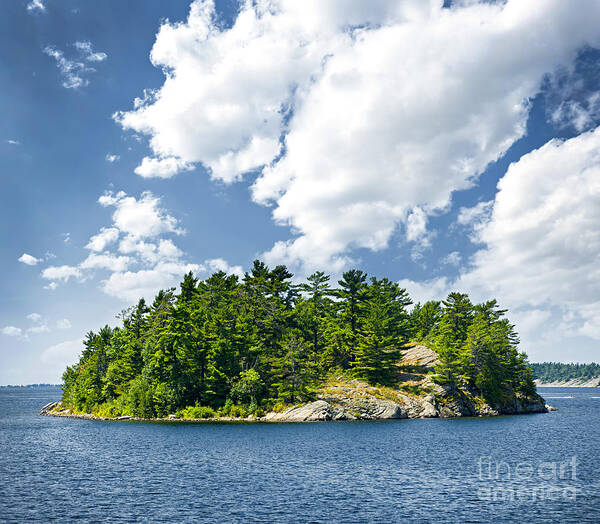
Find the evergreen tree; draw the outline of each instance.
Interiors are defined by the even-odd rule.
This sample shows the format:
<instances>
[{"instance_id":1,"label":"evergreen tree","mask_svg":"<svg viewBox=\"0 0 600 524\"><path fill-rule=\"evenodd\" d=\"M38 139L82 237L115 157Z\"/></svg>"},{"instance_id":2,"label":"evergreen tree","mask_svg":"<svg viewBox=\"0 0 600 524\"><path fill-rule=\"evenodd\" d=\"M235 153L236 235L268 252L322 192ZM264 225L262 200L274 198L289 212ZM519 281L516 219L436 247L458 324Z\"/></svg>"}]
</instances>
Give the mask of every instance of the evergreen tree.
<instances>
[{"instance_id":1,"label":"evergreen tree","mask_svg":"<svg viewBox=\"0 0 600 524\"><path fill-rule=\"evenodd\" d=\"M359 336L362 326L364 304L368 297L368 293L366 281L367 274L359 270L352 269L344 273L338 282L340 286L335 295L340 299L339 306L339 316L334 325L329 324L329 336L335 341L336 357L334 364L346 368L353 364Z\"/></svg>"},{"instance_id":2,"label":"evergreen tree","mask_svg":"<svg viewBox=\"0 0 600 524\"><path fill-rule=\"evenodd\" d=\"M358 339L353 366L356 374L370 382L387 383L391 381L396 371L396 365L401 357L401 346L408 341L410 330L409 316L405 308L412 303L405 290L386 278L379 280L373 277L368 288L367 298L363 305L363 317L362 328L358 335Z\"/></svg>"}]
</instances>

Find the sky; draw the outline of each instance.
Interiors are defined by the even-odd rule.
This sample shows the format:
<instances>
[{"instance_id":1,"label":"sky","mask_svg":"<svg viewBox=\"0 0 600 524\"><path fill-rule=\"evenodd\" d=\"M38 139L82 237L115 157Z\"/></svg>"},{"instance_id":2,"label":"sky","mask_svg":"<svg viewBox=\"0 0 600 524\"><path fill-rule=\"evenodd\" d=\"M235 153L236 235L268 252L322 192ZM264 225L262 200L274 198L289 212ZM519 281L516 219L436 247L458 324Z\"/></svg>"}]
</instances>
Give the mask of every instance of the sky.
<instances>
[{"instance_id":1,"label":"sky","mask_svg":"<svg viewBox=\"0 0 600 524\"><path fill-rule=\"evenodd\" d=\"M13 0L0 3L0 231L0 384L58 383L66 365L77 361L86 332L119 323L116 316L143 296L150 300L159 289L177 285L187 270L204 279L217 269L242 275L255 258L289 267L298 281L319 269L331 274L333 282L350 267L400 282L416 302L443 298L451 291L467 292L475 302L496 298L520 333L521 347L532 361L600 361L600 44L600 1L526 0L489 1L379 0L131 1Z\"/></svg>"}]
</instances>

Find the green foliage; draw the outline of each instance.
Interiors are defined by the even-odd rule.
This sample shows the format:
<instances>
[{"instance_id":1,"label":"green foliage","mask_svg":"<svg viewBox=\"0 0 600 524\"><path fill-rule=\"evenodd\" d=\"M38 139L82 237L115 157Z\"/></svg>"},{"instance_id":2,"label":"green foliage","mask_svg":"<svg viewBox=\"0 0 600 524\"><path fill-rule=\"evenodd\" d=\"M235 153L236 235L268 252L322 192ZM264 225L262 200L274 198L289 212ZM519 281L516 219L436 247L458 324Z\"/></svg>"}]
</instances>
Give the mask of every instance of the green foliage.
<instances>
[{"instance_id":1,"label":"green foliage","mask_svg":"<svg viewBox=\"0 0 600 524\"><path fill-rule=\"evenodd\" d=\"M214 418L217 416L217 412L211 408L207 406L202 406L197 404L194 406L190 406L176 413L177 418L194 419L205 419Z\"/></svg>"},{"instance_id":2,"label":"green foliage","mask_svg":"<svg viewBox=\"0 0 600 524\"><path fill-rule=\"evenodd\" d=\"M254 369L250 369L241 373L238 379L232 386L230 394L231 398L238 401L242 404L256 405L259 397L264 387L264 385L259 374Z\"/></svg>"},{"instance_id":3,"label":"green foliage","mask_svg":"<svg viewBox=\"0 0 600 524\"><path fill-rule=\"evenodd\" d=\"M437 381L466 381L492 396L508 386L524 392L533 390L531 374L523 355L515 351L519 339L494 302L474 306L465 295L453 293L443 302L427 302L408 311L411 301L406 291L387 279L367 278L366 273L355 269L344 273L337 289L330 287L329 276L320 271L310 275L304 284L291 284L292 275L284 265L272 269L257 260L242 279L220 271L201 281L191 273L185 274L178 293L174 288L159 291L150 306L142 299L134 306L120 313L121 325L86 334L79 363L67 368L63 376L63 404L73 410L110 416L166 417L171 414L193 418L258 416L270 409L279 409L312 399L316 390L334 371L378 385L395 384L401 349L410 339L425 340L438 350L442 362L437 371Z\"/></svg>"},{"instance_id":4,"label":"green foliage","mask_svg":"<svg viewBox=\"0 0 600 524\"><path fill-rule=\"evenodd\" d=\"M441 362L436 367L436 374L434 378L438 383L457 382L463 381L480 392L488 402L500 402L504 394L510 391L517 391L529 396L535 393L535 388L525 355L517 350L519 341L513 326L504 316L506 310L499 309L495 300L474 306L465 294L451 293L443 303L443 311L432 338L434 347L438 353Z\"/></svg>"},{"instance_id":5,"label":"green foliage","mask_svg":"<svg viewBox=\"0 0 600 524\"><path fill-rule=\"evenodd\" d=\"M372 383L387 383L392 382L396 369L396 365L401 356L399 349L408 339L410 331L409 318L405 308L412 303L405 289L401 289L398 285L385 278L381 280L372 277L362 309L363 313L361 327L357 335L357 345L355 353L354 370L356 375Z\"/></svg>"},{"instance_id":6,"label":"green foliage","mask_svg":"<svg viewBox=\"0 0 600 524\"><path fill-rule=\"evenodd\" d=\"M443 311L440 301L429 301L424 304L417 303L414 307L410 315L410 320L412 331L412 336L415 341L429 341L442 316Z\"/></svg>"}]
</instances>

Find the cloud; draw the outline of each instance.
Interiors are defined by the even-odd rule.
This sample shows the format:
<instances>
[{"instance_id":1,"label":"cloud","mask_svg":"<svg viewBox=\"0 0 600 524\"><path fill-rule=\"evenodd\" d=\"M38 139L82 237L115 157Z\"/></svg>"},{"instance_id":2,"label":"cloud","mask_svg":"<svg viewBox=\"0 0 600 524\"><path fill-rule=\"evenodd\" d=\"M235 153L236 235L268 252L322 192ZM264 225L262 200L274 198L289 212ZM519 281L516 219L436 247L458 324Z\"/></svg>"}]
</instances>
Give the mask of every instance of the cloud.
<instances>
[{"instance_id":1,"label":"cloud","mask_svg":"<svg viewBox=\"0 0 600 524\"><path fill-rule=\"evenodd\" d=\"M600 44L600 33L594 21L600 16L600 4L588 0L575 9L560 0L547 1L542 10L534 0L513 0L497 3L460 2L443 9L441 1L371 2L305 2L281 1L244 3L232 27L220 24L211 1L193 1L187 23L163 23L151 52L152 63L166 72L163 86L134 101L134 109L114 115L122 127L149 136L154 158L145 158L137 169L141 175L169 177L195 163L203 163L213 178L228 183L241 179L245 172L261 171L251 188L254 202L272 206L275 223L291 228L292 238L274 245L264 258L302 267L341 268L350 261L353 248L384 249L399 226L406 225L406 240L424 236L427 217L447 211L454 191L471 187L489 163L498 159L525 131L531 97L538 93L546 74L573 60L581 46Z\"/></svg>"},{"instance_id":2,"label":"cloud","mask_svg":"<svg viewBox=\"0 0 600 524\"><path fill-rule=\"evenodd\" d=\"M177 220L160 207L160 199L148 191L143 193L139 199L127 195L123 192L116 193L107 192L97 200L103 207L116 207L112 216L114 225L123 233L127 234L136 239L157 236L164 233L182 234L183 230L179 228Z\"/></svg>"},{"instance_id":3,"label":"cloud","mask_svg":"<svg viewBox=\"0 0 600 524\"><path fill-rule=\"evenodd\" d=\"M76 89L88 85L89 81L83 75L95 70L92 68L88 68L84 63L67 59L62 51L52 46L46 46L43 50L44 53L55 59L57 66L63 77L62 86L68 89Z\"/></svg>"},{"instance_id":4,"label":"cloud","mask_svg":"<svg viewBox=\"0 0 600 524\"><path fill-rule=\"evenodd\" d=\"M460 207L456 222L457 225L467 228L471 233L469 236L470 240L474 242L478 242L478 233L488 222L492 211L494 202L492 201L483 201L471 207Z\"/></svg>"},{"instance_id":5,"label":"cloud","mask_svg":"<svg viewBox=\"0 0 600 524\"><path fill-rule=\"evenodd\" d=\"M30 327L26 329L26 334L34 334L45 333L50 332L50 330L46 323L42 323L42 316L37 313L32 313L25 317L36 325Z\"/></svg>"},{"instance_id":6,"label":"cloud","mask_svg":"<svg viewBox=\"0 0 600 524\"><path fill-rule=\"evenodd\" d=\"M72 326L71 322L67 319L66 318L64 319L58 320L56 323L57 328L62 330L71 328Z\"/></svg>"},{"instance_id":7,"label":"cloud","mask_svg":"<svg viewBox=\"0 0 600 524\"><path fill-rule=\"evenodd\" d=\"M24 253L19 257L18 261L30 266L34 266L43 261L43 259L37 258L33 256L26 253Z\"/></svg>"},{"instance_id":8,"label":"cloud","mask_svg":"<svg viewBox=\"0 0 600 524\"><path fill-rule=\"evenodd\" d=\"M91 237L88 243L85 247L90 250L94 251L99 252L103 251L106 247L114 242L118 239L119 235L119 229L114 227L103 227L99 233Z\"/></svg>"},{"instance_id":9,"label":"cloud","mask_svg":"<svg viewBox=\"0 0 600 524\"><path fill-rule=\"evenodd\" d=\"M457 251L453 251L441 260L442 265L446 265L459 266L462 260L462 258L459 252Z\"/></svg>"},{"instance_id":10,"label":"cloud","mask_svg":"<svg viewBox=\"0 0 600 524\"><path fill-rule=\"evenodd\" d=\"M593 128L600 123L600 91L598 87L600 80L600 49L587 49L580 53L578 60L571 66L559 69L549 76L544 94L544 99L547 116L549 121L560 129L573 129L579 133Z\"/></svg>"},{"instance_id":11,"label":"cloud","mask_svg":"<svg viewBox=\"0 0 600 524\"><path fill-rule=\"evenodd\" d=\"M185 233L178 220L162 207L160 198L149 192L142 193L138 199L121 192L106 192L97 200L102 207L114 208L111 225L101 228L97 234L91 236L85 247L91 252L77 265L52 266L42 270L42 277L52 281L45 289L56 290L58 280L67 281L73 277L80 281L94 277L96 272L104 272L99 283L101 290L107 294L129 303L144 297L150 301L158 290L176 286L187 272L192 271L198 274L220 270L243 276L242 266L233 266L221 258L210 259L201 264L187 262L185 253L167 235L179 236Z\"/></svg>"},{"instance_id":12,"label":"cloud","mask_svg":"<svg viewBox=\"0 0 600 524\"><path fill-rule=\"evenodd\" d=\"M58 284L55 282L50 282L48 285L44 286L44 289L47 289L53 291L58 287Z\"/></svg>"},{"instance_id":13,"label":"cloud","mask_svg":"<svg viewBox=\"0 0 600 524\"><path fill-rule=\"evenodd\" d=\"M179 172L194 169L189 164L175 157L155 158L145 157L140 165L135 168L134 172L144 178L170 178Z\"/></svg>"},{"instance_id":14,"label":"cloud","mask_svg":"<svg viewBox=\"0 0 600 524\"><path fill-rule=\"evenodd\" d=\"M69 243L71 238L70 237L70 232L67 232L62 234L64 244L65 243Z\"/></svg>"},{"instance_id":15,"label":"cloud","mask_svg":"<svg viewBox=\"0 0 600 524\"><path fill-rule=\"evenodd\" d=\"M472 207L460 207L457 222L460 225L467 226L479 223L485 223L489 219L489 215L492 209L493 201L487 201L481 202Z\"/></svg>"},{"instance_id":16,"label":"cloud","mask_svg":"<svg viewBox=\"0 0 600 524\"><path fill-rule=\"evenodd\" d=\"M128 302L133 302L142 297L151 300L159 289L165 289L171 287L175 287L182 279L184 274L190 271L198 272L203 268L196 264L186 264L177 262L169 263L160 263L150 269L144 269L134 272L130 271L126 272L118 272L112 273L108 279L102 282L102 289L106 293Z\"/></svg>"},{"instance_id":17,"label":"cloud","mask_svg":"<svg viewBox=\"0 0 600 524\"><path fill-rule=\"evenodd\" d=\"M553 139L542 147L523 156L518 162L511 164L505 176L500 180L491 218L478 233L479 241L485 244L485 248L477 252L472 261L473 269L460 279L463 284L476 289L483 282L486 289L500 295L511 305L541 308L543 305L560 307L577 317L573 324L576 332L600 339L600 230L597 226L600 222L600 127L566 141Z\"/></svg>"},{"instance_id":18,"label":"cloud","mask_svg":"<svg viewBox=\"0 0 600 524\"><path fill-rule=\"evenodd\" d=\"M27 4L27 11L32 12L45 12L46 8L42 1L43 0L33 0Z\"/></svg>"},{"instance_id":19,"label":"cloud","mask_svg":"<svg viewBox=\"0 0 600 524\"><path fill-rule=\"evenodd\" d=\"M119 160L120 158L120 156L119 155L111 154L107 154L105 158L107 162L112 163L113 163Z\"/></svg>"},{"instance_id":20,"label":"cloud","mask_svg":"<svg viewBox=\"0 0 600 524\"><path fill-rule=\"evenodd\" d=\"M79 268L77 267L66 265L60 266L51 266L47 268L42 271L42 277L49 280L61 280L64 282L66 282L72 277L79 279L83 276Z\"/></svg>"},{"instance_id":21,"label":"cloud","mask_svg":"<svg viewBox=\"0 0 600 524\"><path fill-rule=\"evenodd\" d=\"M20 145L20 141L12 139L7 139L6 142L11 145Z\"/></svg>"},{"instance_id":22,"label":"cloud","mask_svg":"<svg viewBox=\"0 0 600 524\"><path fill-rule=\"evenodd\" d=\"M125 271L131 264L133 262L131 258L126 256L118 256L108 253L96 254L98 253L90 253L86 259L79 265L79 269L106 269L112 271Z\"/></svg>"},{"instance_id":23,"label":"cloud","mask_svg":"<svg viewBox=\"0 0 600 524\"><path fill-rule=\"evenodd\" d=\"M4 335L14 337L21 336L22 332L21 328L20 328L13 326L7 326L0 329L0 332Z\"/></svg>"},{"instance_id":24,"label":"cloud","mask_svg":"<svg viewBox=\"0 0 600 524\"><path fill-rule=\"evenodd\" d=\"M40 322L42 318L40 314L36 313L32 313L28 315L27 314L27 319L28 319L35 323L39 323Z\"/></svg>"},{"instance_id":25,"label":"cloud","mask_svg":"<svg viewBox=\"0 0 600 524\"><path fill-rule=\"evenodd\" d=\"M87 41L78 41L74 43L74 47L81 53L85 60L92 62L99 62L103 61L107 58L107 54L103 52L94 52L92 46L91 42Z\"/></svg>"},{"instance_id":26,"label":"cloud","mask_svg":"<svg viewBox=\"0 0 600 524\"><path fill-rule=\"evenodd\" d=\"M100 52L93 52L92 47L90 42L75 42L74 46L78 53L78 58L67 58L62 50L50 45L44 47L43 52L54 59L63 79L62 86L68 89L76 89L87 86L89 82L87 75L96 71L94 68L86 64L86 62L101 62L107 58L106 53Z\"/></svg>"},{"instance_id":27,"label":"cloud","mask_svg":"<svg viewBox=\"0 0 600 524\"><path fill-rule=\"evenodd\" d=\"M123 253L136 254L140 256L143 261L150 263L157 263L163 261L172 261L180 259L184 253L169 239L160 239L158 243L146 242L138 240L131 236L127 236L119 243L119 251Z\"/></svg>"}]
</instances>

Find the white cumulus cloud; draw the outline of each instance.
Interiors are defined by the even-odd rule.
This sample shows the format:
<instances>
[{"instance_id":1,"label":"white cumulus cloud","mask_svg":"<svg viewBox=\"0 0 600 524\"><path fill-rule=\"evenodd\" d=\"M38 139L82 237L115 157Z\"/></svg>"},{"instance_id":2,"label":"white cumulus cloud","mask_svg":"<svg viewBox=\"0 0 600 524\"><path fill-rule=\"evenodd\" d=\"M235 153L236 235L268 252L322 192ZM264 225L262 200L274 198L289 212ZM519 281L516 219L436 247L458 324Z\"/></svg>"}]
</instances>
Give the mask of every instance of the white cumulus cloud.
<instances>
[{"instance_id":1,"label":"white cumulus cloud","mask_svg":"<svg viewBox=\"0 0 600 524\"><path fill-rule=\"evenodd\" d=\"M352 248L385 249L398 226L405 224L407 241L424 240L428 216L447 211L453 191L470 187L490 162L497 160L525 131L530 101L539 91L544 75L572 61L581 46L600 44L600 3L590 0L579 3L577 9L562 0L545 1L543 9L536 0L509 0L505 2L454 2L453 8L442 8L442 1L325 2L282 0L243 3L233 26L224 28L216 17L213 1L193 1L187 23L163 23L151 53L152 63L166 72L164 86L135 101L133 110L114 115L123 128L149 136L154 158L145 158L137 169L144 176L171 176L194 163L203 163L213 178L232 183L251 170L262 170L251 190L255 202L272 206L276 223L291 228L293 238L276 244L264 256L268 261L338 270L350 261Z\"/></svg>"},{"instance_id":2,"label":"white cumulus cloud","mask_svg":"<svg viewBox=\"0 0 600 524\"><path fill-rule=\"evenodd\" d=\"M538 149L527 154L510 166L505 176L500 180L490 220L478 233L479 240L487 247L477 252L473 260L473 269L461 279L464 284L475 288L480 281L493 292L503 296L509 304L539 307L544 305L561 307L577 316L576 331L600 339L600 205L600 128L563 142L555 139Z\"/></svg>"},{"instance_id":3,"label":"white cumulus cloud","mask_svg":"<svg viewBox=\"0 0 600 524\"><path fill-rule=\"evenodd\" d=\"M95 277L97 272L104 272L99 283L101 289L107 294L128 302L134 302L143 296L150 301L158 290L176 286L187 272L192 271L197 274L220 270L243 276L242 266L233 266L221 258L210 259L201 264L188 262L186 253L177 246L170 236L177 236L185 233L178 220L162 207L161 198L146 191L137 198L122 192L105 192L98 200L101 207L114 208L111 225L101 228L97 234L91 236L85 247L91 252L77 265L50 266L42 271L42 277L52 281L45 289L56 290L58 280L66 282L73 278L81 281ZM59 321L57 328L65 330L67 321Z\"/></svg>"},{"instance_id":4,"label":"white cumulus cloud","mask_svg":"<svg viewBox=\"0 0 600 524\"><path fill-rule=\"evenodd\" d=\"M144 178L170 178L179 172L193 168L192 166L178 158L173 157L159 158L144 157L140 165L135 168L134 172Z\"/></svg>"},{"instance_id":5,"label":"white cumulus cloud","mask_svg":"<svg viewBox=\"0 0 600 524\"><path fill-rule=\"evenodd\" d=\"M45 268L42 272L42 277L49 280L61 280L66 283L72 276L77 279L82 276L80 269L78 267L66 265L60 266L52 266Z\"/></svg>"},{"instance_id":6,"label":"white cumulus cloud","mask_svg":"<svg viewBox=\"0 0 600 524\"><path fill-rule=\"evenodd\" d=\"M24 253L19 257L18 261L30 266L32 266L36 265L41 262L42 262L43 259L37 258L33 256L26 253Z\"/></svg>"},{"instance_id":7,"label":"white cumulus cloud","mask_svg":"<svg viewBox=\"0 0 600 524\"><path fill-rule=\"evenodd\" d=\"M188 264L177 262L162 262L151 268L137 271L119 272L112 273L108 279L102 282L102 288L104 292L108 294L129 302L133 302L142 297L151 300L159 289L165 289L171 287L175 287L182 279L184 274L190 271L197 272L201 270L201 266L194 264Z\"/></svg>"},{"instance_id":8,"label":"white cumulus cloud","mask_svg":"<svg viewBox=\"0 0 600 524\"><path fill-rule=\"evenodd\" d=\"M106 247L117 240L119 236L119 229L114 227L103 227L99 233L91 237L88 243L85 247L92 251L99 252L103 251Z\"/></svg>"},{"instance_id":9,"label":"white cumulus cloud","mask_svg":"<svg viewBox=\"0 0 600 524\"><path fill-rule=\"evenodd\" d=\"M90 253L86 259L78 265L80 269L106 269L112 271L125 271L133 262L131 258L126 256L119 256L109 253Z\"/></svg>"},{"instance_id":10,"label":"white cumulus cloud","mask_svg":"<svg viewBox=\"0 0 600 524\"><path fill-rule=\"evenodd\" d=\"M156 197L150 192L144 192L139 199L122 192L115 193L107 192L97 200L103 207L116 207L112 217L114 226L122 232L135 238L155 237L164 233L182 234L183 230L179 228L177 220L160 207L160 198Z\"/></svg>"}]
</instances>

